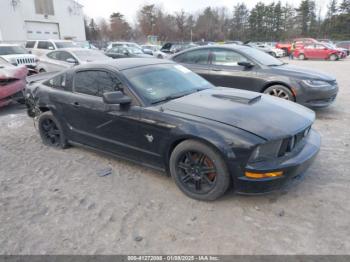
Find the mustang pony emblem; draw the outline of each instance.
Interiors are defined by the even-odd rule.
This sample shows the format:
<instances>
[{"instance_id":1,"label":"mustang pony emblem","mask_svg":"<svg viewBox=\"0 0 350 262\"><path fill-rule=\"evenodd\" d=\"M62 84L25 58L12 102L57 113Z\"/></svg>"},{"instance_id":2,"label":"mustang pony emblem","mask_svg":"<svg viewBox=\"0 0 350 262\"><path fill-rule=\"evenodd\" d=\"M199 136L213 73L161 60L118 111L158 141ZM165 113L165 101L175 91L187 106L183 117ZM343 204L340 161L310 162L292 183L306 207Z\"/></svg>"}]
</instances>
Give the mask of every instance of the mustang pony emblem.
<instances>
[{"instance_id":1,"label":"mustang pony emblem","mask_svg":"<svg viewBox=\"0 0 350 262\"><path fill-rule=\"evenodd\" d=\"M146 134L145 136L150 143L152 143L154 139L153 135Z\"/></svg>"}]
</instances>

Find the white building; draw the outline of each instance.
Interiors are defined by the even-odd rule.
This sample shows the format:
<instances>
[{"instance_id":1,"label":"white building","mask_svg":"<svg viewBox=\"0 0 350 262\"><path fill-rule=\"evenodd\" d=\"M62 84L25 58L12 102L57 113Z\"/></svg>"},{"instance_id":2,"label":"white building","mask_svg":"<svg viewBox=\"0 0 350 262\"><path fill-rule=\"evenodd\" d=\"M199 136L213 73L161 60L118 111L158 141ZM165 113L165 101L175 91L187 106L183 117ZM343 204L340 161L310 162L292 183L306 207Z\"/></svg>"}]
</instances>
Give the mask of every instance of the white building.
<instances>
[{"instance_id":1,"label":"white building","mask_svg":"<svg viewBox=\"0 0 350 262\"><path fill-rule=\"evenodd\" d=\"M63 39L86 40L83 14L82 7L84 7L74 0L0 0L0 41L22 41L30 39L35 39L39 40L46 39Z\"/></svg>"}]
</instances>

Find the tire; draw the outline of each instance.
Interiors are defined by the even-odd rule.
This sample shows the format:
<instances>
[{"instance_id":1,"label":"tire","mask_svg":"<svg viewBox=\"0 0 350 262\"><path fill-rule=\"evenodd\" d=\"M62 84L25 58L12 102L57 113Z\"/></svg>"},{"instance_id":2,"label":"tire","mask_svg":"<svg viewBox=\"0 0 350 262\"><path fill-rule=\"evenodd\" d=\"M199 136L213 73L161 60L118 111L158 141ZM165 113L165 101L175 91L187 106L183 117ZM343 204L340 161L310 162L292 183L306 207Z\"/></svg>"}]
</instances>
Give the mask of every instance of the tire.
<instances>
[{"instance_id":1,"label":"tire","mask_svg":"<svg viewBox=\"0 0 350 262\"><path fill-rule=\"evenodd\" d=\"M304 54L299 54L298 58L300 59L298 60L305 60L306 58Z\"/></svg>"},{"instance_id":2,"label":"tire","mask_svg":"<svg viewBox=\"0 0 350 262\"><path fill-rule=\"evenodd\" d=\"M291 101L295 101L295 98L293 94L289 88L282 85L274 85L269 87L262 93L266 94L281 98L282 99L283 99Z\"/></svg>"},{"instance_id":3,"label":"tire","mask_svg":"<svg viewBox=\"0 0 350 262\"><path fill-rule=\"evenodd\" d=\"M335 61L340 59L339 58L336 54L331 54L329 57L330 62L331 61Z\"/></svg>"},{"instance_id":4,"label":"tire","mask_svg":"<svg viewBox=\"0 0 350 262\"><path fill-rule=\"evenodd\" d=\"M42 68L42 69L39 70L39 73L45 73L46 71L46 70Z\"/></svg>"},{"instance_id":5,"label":"tire","mask_svg":"<svg viewBox=\"0 0 350 262\"><path fill-rule=\"evenodd\" d=\"M38 125L39 133L43 143L48 146L56 148L60 148L63 149L68 147L69 146L61 126L59 122L53 115L50 111L48 111L43 113L39 116Z\"/></svg>"},{"instance_id":6,"label":"tire","mask_svg":"<svg viewBox=\"0 0 350 262\"><path fill-rule=\"evenodd\" d=\"M199 200L210 201L214 200L224 195L230 185L231 179L226 164L217 151L203 143L193 140L186 140L178 145L171 154L169 166L170 172L177 185L182 192L191 198Z\"/></svg>"}]
</instances>

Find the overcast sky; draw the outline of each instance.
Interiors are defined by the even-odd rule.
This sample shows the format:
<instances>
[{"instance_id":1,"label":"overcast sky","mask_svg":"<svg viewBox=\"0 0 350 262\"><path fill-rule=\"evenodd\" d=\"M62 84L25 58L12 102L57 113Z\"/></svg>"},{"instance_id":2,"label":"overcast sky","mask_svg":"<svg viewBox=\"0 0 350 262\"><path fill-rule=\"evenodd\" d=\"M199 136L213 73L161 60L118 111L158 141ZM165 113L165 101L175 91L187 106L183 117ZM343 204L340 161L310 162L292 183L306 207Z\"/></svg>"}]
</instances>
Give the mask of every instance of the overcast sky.
<instances>
[{"instance_id":1,"label":"overcast sky","mask_svg":"<svg viewBox=\"0 0 350 262\"><path fill-rule=\"evenodd\" d=\"M79 0L77 1L84 5L84 11L86 15L93 18L97 18L101 17L108 18L111 13L115 12L119 12L125 15L126 19L131 23L135 23L136 12L142 4L147 4L152 3L159 4L163 6L164 10L171 12L179 11L183 9L187 12L194 12L209 6L217 7L218 6L225 6L230 9L239 2L245 2L248 7L250 8L256 4L260 0ZM287 0L280 0L284 3L288 1L294 5L298 5L300 2L300 0L289 1ZM329 0L315 0L320 5L326 5ZM262 2L267 3L271 3L271 0L261 0Z\"/></svg>"}]
</instances>

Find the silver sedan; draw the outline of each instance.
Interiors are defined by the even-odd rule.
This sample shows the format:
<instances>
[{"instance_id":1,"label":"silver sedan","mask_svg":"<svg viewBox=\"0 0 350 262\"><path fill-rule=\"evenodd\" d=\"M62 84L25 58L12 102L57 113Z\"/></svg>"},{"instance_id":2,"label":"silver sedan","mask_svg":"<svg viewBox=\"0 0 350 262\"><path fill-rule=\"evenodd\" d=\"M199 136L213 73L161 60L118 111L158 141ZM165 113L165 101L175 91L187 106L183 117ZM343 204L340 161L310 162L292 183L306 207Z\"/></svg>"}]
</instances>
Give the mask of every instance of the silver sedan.
<instances>
[{"instance_id":1,"label":"silver sedan","mask_svg":"<svg viewBox=\"0 0 350 262\"><path fill-rule=\"evenodd\" d=\"M108 57L101 52L96 50L92 50L81 48L68 48L66 49L61 49L57 51L53 51L41 57L39 63L37 67L40 72L52 72L59 71L70 68L74 66L91 62L97 62L108 61L112 59Z\"/></svg>"}]
</instances>

